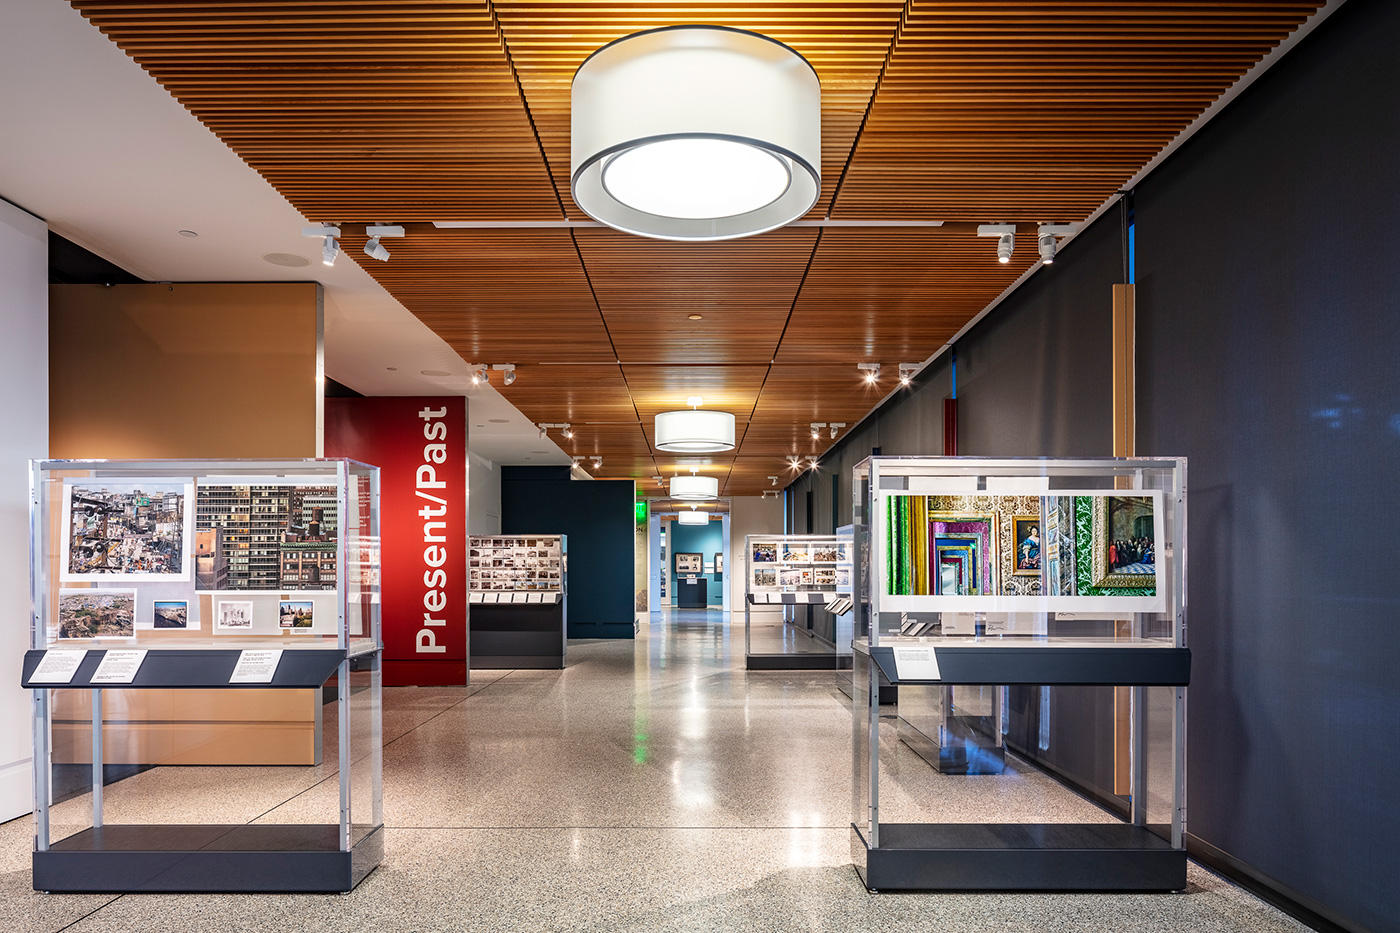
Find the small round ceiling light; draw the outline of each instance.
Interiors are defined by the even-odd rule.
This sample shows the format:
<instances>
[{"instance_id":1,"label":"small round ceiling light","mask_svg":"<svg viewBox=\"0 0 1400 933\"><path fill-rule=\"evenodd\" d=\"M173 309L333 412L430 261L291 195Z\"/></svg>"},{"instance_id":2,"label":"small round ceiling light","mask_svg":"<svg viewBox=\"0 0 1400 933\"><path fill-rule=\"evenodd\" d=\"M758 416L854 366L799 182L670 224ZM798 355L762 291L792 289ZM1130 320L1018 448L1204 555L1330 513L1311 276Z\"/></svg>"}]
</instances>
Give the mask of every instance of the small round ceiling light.
<instances>
[{"instance_id":1,"label":"small round ceiling light","mask_svg":"<svg viewBox=\"0 0 1400 933\"><path fill-rule=\"evenodd\" d=\"M669 485L669 494L671 498L687 501L709 500L718 498L718 480L714 477L695 475L679 475L671 478Z\"/></svg>"},{"instance_id":2,"label":"small round ceiling light","mask_svg":"<svg viewBox=\"0 0 1400 933\"><path fill-rule=\"evenodd\" d=\"M198 237L198 233L193 230L183 229L178 231L179 235L189 238L194 238Z\"/></svg>"},{"instance_id":3,"label":"small round ceiling light","mask_svg":"<svg viewBox=\"0 0 1400 933\"><path fill-rule=\"evenodd\" d=\"M262 255L263 260L271 264L284 267L293 268L303 267L309 265L311 261L302 256L294 254L277 252Z\"/></svg>"},{"instance_id":4,"label":"small round ceiling light","mask_svg":"<svg viewBox=\"0 0 1400 933\"><path fill-rule=\"evenodd\" d=\"M696 511L683 511L678 513L677 522L682 525L707 525L709 521L709 516L708 512Z\"/></svg>"},{"instance_id":5,"label":"small round ceiling light","mask_svg":"<svg viewBox=\"0 0 1400 933\"><path fill-rule=\"evenodd\" d=\"M812 66L792 48L756 33L721 26L685 25L643 31L618 39L595 52L576 71L572 85L571 191L576 203L593 218L619 230L653 238L689 241L721 240L758 234L800 218L816 203L820 190L820 83Z\"/></svg>"}]
</instances>

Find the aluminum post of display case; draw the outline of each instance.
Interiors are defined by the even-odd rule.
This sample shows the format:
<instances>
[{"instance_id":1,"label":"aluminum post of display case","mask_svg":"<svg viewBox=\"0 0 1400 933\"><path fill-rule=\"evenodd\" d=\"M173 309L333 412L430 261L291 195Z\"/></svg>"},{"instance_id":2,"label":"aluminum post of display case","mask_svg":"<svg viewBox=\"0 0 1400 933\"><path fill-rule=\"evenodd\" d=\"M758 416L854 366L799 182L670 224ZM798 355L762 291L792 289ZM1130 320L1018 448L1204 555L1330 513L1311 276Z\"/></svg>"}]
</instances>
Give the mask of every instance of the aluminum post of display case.
<instances>
[{"instance_id":1,"label":"aluminum post of display case","mask_svg":"<svg viewBox=\"0 0 1400 933\"><path fill-rule=\"evenodd\" d=\"M872 457L855 467L855 540L867 538L854 573L869 611L868 636L854 644L852 859L869 890L1179 890L1185 887L1185 710L1191 658L1186 643L1186 464L1184 459L1029 459ZM1013 801L1018 793L1052 793L1026 776L1038 770L1065 779L1035 748L1007 748L1007 773L977 777L982 794L959 796L955 820L938 822L939 793L972 785L929 782L904 767L889 772L886 759L905 754L898 742L882 747L878 695L882 683L942 697L941 716L948 715L947 694L959 686L988 688L992 692L994 742L1001 745L1003 686L1128 688L1126 792L1107 800L1101 814L1080 807L1075 822L1048 821L1033 805L1014 822L986 799ZM1150 532L1151 559L1116 565L1107 544L1130 526L1135 556ZM1040 545L1018 564L1017 523L1034 522ZM902 785L892 807L882 805L881 780Z\"/></svg>"}]
</instances>

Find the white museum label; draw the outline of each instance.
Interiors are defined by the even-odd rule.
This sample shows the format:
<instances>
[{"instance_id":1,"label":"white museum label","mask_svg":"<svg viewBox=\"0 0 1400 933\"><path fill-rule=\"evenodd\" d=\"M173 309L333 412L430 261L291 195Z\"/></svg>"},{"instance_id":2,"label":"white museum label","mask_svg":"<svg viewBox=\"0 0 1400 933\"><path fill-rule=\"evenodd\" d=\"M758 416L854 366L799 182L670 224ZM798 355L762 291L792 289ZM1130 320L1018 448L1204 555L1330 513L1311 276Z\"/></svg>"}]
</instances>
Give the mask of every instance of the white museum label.
<instances>
[{"instance_id":1,"label":"white museum label","mask_svg":"<svg viewBox=\"0 0 1400 933\"><path fill-rule=\"evenodd\" d=\"M139 670L147 653L147 649L126 649L122 650L107 650L95 673L91 679L91 683L122 684L130 684Z\"/></svg>"},{"instance_id":2,"label":"white museum label","mask_svg":"<svg viewBox=\"0 0 1400 933\"><path fill-rule=\"evenodd\" d=\"M46 651L42 659L29 679L31 683L69 683L87 653L87 649L56 649Z\"/></svg>"},{"instance_id":3,"label":"white museum label","mask_svg":"<svg viewBox=\"0 0 1400 933\"><path fill-rule=\"evenodd\" d=\"M229 680L229 684L240 683L268 683L272 681L284 649L267 649L265 650L242 650L235 668Z\"/></svg>"},{"instance_id":4,"label":"white museum label","mask_svg":"<svg viewBox=\"0 0 1400 933\"><path fill-rule=\"evenodd\" d=\"M897 675L901 681L908 680L929 680L936 681L941 679L935 651L932 647L893 647Z\"/></svg>"}]
</instances>

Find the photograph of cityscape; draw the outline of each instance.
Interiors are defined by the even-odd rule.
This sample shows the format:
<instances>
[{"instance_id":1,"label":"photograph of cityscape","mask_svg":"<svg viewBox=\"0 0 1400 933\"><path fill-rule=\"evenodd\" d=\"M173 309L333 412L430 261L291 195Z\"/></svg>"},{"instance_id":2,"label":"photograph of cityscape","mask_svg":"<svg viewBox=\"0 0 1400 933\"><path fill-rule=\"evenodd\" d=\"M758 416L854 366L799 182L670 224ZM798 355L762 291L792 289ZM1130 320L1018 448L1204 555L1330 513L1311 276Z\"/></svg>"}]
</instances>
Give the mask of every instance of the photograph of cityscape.
<instances>
[{"instance_id":1,"label":"photograph of cityscape","mask_svg":"<svg viewBox=\"0 0 1400 933\"><path fill-rule=\"evenodd\" d=\"M197 489L194 528L195 589L202 591L238 591L335 590L337 582L338 522L338 495L336 487L287 484L243 485L200 485Z\"/></svg>"},{"instance_id":2,"label":"photograph of cityscape","mask_svg":"<svg viewBox=\"0 0 1400 933\"><path fill-rule=\"evenodd\" d=\"M186 629L188 625L188 602L183 600L155 600L153 606L153 627L157 629Z\"/></svg>"},{"instance_id":3,"label":"photograph of cityscape","mask_svg":"<svg viewBox=\"0 0 1400 933\"><path fill-rule=\"evenodd\" d=\"M100 581L150 579L180 580L189 578L186 506L193 485L177 482L134 482L106 483L87 479L64 484L64 524L62 577L63 581Z\"/></svg>"},{"instance_id":4,"label":"photograph of cityscape","mask_svg":"<svg viewBox=\"0 0 1400 933\"><path fill-rule=\"evenodd\" d=\"M59 591L59 639L107 638L130 638L135 636L134 614L135 592L130 590L113 590L84 589Z\"/></svg>"},{"instance_id":5,"label":"photograph of cityscape","mask_svg":"<svg viewBox=\"0 0 1400 933\"><path fill-rule=\"evenodd\" d=\"M252 630L253 603L249 601L227 601L218 603L216 625L217 629L234 630Z\"/></svg>"},{"instance_id":6,"label":"photograph of cityscape","mask_svg":"<svg viewBox=\"0 0 1400 933\"><path fill-rule=\"evenodd\" d=\"M281 600L279 611L279 624L282 629L310 629L313 624L313 602L309 600Z\"/></svg>"}]
</instances>

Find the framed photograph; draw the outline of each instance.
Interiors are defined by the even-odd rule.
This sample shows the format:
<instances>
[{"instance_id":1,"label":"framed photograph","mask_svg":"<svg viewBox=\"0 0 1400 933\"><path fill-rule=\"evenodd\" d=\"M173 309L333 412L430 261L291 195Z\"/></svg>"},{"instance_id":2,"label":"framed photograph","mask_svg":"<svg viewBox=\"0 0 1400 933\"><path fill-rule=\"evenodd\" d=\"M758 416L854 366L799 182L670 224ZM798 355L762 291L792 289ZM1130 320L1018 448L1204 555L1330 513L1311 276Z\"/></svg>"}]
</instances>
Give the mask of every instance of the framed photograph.
<instances>
[{"instance_id":1,"label":"framed photograph","mask_svg":"<svg viewBox=\"0 0 1400 933\"><path fill-rule=\"evenodd\" d=\"M777 570L774 568L766 568L762 569L755 569L753 573L753 589L772 588L778 586L777 575Z\"/></svg>"},{"instance_id":2,"label":"framed photograph","mask_svg":"<svg viewBox=\"0 0 1400 933\"><path fill-rule=\"evenodd\" d=\"M184 630L188 628L188 600L161 600L157 599L153 603L153 617L151 627L157 629L173 629Z\"/></svg>"},{"instance_id":3,"label":"framed photograph","mask_svg":"<svg viewBox=\"0 0 1400 933\"><path fill-rule=\"evenodd\" d=\"M136 594L133 590L82 589L62 589L59 595L59 639L135 638L135 608Z\"/></svg>"},{"instance_id":4,"label":"framed photograph","mask_svg":"<svg viewBox=\"0 0 1400 933\"><path fill-rule=\"evenodd\" d=\"M782 557L783 562L794 563L809 563L811 560L811 554L809 550L806 546L798 546L784 545Z\"/></svg>"},{"instance_id":5,"label":"framed photograph","mask_svg":"<svg viewBox=\"0 0 1400 933\"><path fill-rule=\"evenodd\" d=\"M702 572L703 562L703 556L699 553L685 553L677 552L675 556L677 574L698 574Z\"/></svg>"},{"instance_id":6,"label":"framed photograph","mask_svg":"<svg viewBox=\"0 0 1400 933\"><path fill-rule=\"evenodd\" d=\"M336 590L338 574L339 492L335 485L316 485L310 477L257 477L246 485L200 483L195 493L195 590L269 592ZM231 560L236 545L242 560Z\"/></svg>"},{"instance_id":7,"label":"framed photograph","mask_svg":"<svg viewBox=\"0 0 1400 933\"><path fill-rule=\"evenodd\" d=\"M313 626L314 606L312 600L279 600L279 628L286 630L309 630Z\"/></svg>"},{"instance_id":8,"label":"framed photograph","mask_svg":"<svg viewBox=\"0 0 1400 933\"><path fill-rule=\"evenodd\" d=\"M249 601L220 601L217 605L215 616L215 628L221 630L251 632L253 619L253 603Z\"/></svg>"},{"instance_id":9,"label":"framed photograph","mask_svg":"<svg viewBox=\"0 0 1400 933\"><path fill-rule=\"evenodd\" d=\"M723 574L723 556L722 552L716 552L714 558L714 574Z\"/></svg>"},{"instance_id":10,"label":"framed photograph","mask_svg":"<svg viewBox=\"0 0 1400 933\"><path fill-rule=\"evenodd\" d=\"M755 543L752 547L752 562L756 564L771 563L777 563L777 545L770 543Z\"/></svg>"},{"instance_id":11,"label":"framed photograph","mask_svg":"<svg viewBox=\"0 0 1400 933\"><path fill-rule=\"evenodd\" d=\"M177 581L189 580L193 537L193 483L176 482L167 479L106 481L99 479L74 479L63 482L63 518L60 580L64 582Z\"/></svg>"},{"instance_id":12,"label":"framed photograph","mask_svg":"<svg viewBox=\"0 0 1400 933\"><path fill-rule=\"evenodd\" d=\"M1153 496L1093 496L1092 533L1093 550L1091 556L1092 584L1097 587L1156 588L1156 519Z\"/></svg>"},{"instance_id":13,"label":"framed photograph","mask_svg":"<svg viewBox=\"0 0 1400 933\"><path fill-rule=\"evenodd\" d=\"M1044 546L1040 515L1012 515L1009 524L1012 537L1012 565L1010 571L1011 576L1020 577L1040 577L1042 565L1042 553Z\"/></svg>"},{"instance_id":14,"label":"framed photograph","mask_svg":"<svg viewBox=\"0 0 1400 933\"><path fill-rule=\"evenodd\" d=\"M841 561L841 549L836 546L820 546L814 549L812 556L813 563L835 563Z\"/></svg>"}]
</instances>

